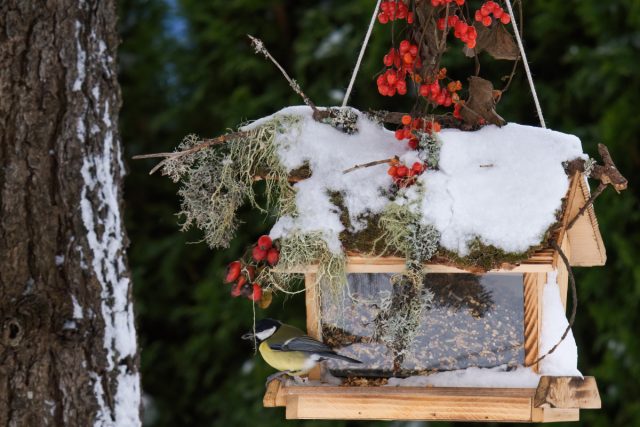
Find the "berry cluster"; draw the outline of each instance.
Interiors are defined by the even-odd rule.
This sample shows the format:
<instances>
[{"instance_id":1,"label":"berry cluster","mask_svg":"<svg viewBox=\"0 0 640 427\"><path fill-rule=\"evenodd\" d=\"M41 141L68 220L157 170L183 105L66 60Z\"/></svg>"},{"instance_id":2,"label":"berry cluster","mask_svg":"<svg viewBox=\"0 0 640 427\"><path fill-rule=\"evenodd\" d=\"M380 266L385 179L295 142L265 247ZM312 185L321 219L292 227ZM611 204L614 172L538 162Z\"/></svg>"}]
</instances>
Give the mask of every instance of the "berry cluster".
<instances>
[{"instance_id":1,"label":"berry cluster","mask_svg":"<svg viewBox=\"0 0 640 427\"><path fill-rule=\"evenodd\" d=\"M394 159L394 160L390 162L390 166L387 173L391 176L395 184L402 188L408 187L414 184L418 176L426 170L426 165L416 161L410 168Z\"/></svg>"},{"instance_id":2,"label":"berry cluster","mask_svg":"<svg viewBox=\"0 0 640 427\"><path fill-rule=\"evenodd\" d=\"M412 24L414 21L414 13L409 11L408 5L403 2L403 1L394 1L385 1L381 2L380 8L380 12L378 15L378 20L381 24L385 24L389 22L398 19L406 19L408 24Z\"/></svg>"},{"instance_id":3,"label":"berry cluster","mask_svg":"<svg viewBox=\"0 0 640 427\"><path fill-rule=\"evenodd\" d=\"M396 139L401 140L408 139L408 146L412 149L417 149L419 144L419 137L416 131L423 132L437 133L441 130L441 126L438 122L432 121L425 121L419 118L414 119L409 115L404 115L401 120L402 120L403 127L396 130L395 135Z\"/></svg>"},{"instance_id":4,"label":"berry cluster","mask_svg":"<svg viewBox=\"0 0 640 427\"><path fill-rule=\"evenodd\" d=\"M464 5L465 1L466 0L431 0L431 4L435 7L442 6L449 4L455 1L455 3L459 6L460 6Z\"/></svg>"},{"instance_id":5,"label":"berry cluster","mask_svg":"<svg viewBox=\"0 0 640 427\"><path fill-rule=\"evenodd\" d=\"M252 250L252 259L256 264L245 264L241 260L230 263L227 267L225 278L225 283L233 283L231 294L234 297L243 296L255 302L261 301L263 294L262 286L254 281L256 276L256 268L263 268L268 264L272 266L276 265L279 260L279 250L274 246L270 236L264 235L259 238L257 243Z\"/></svg>"},{"instance_id":6,"label":"berry cluster","mask_svg":"<svg viewBox=\"0 0 640 427\"><path fill-rule=\"evenodd\" d=\"M510 16L504 10L500 5L493 1L487 1L482 5L480 9L475 12L475 20L482 23L486 27L490 26L493 21L491 15L496 19L500 20L501 23L506 25L511 22Z\"/></svg>"},{"instance_id":7,"label":"berry cluster","mask_svg":"<svg viewBox=\"0 0 640 427\"><path fill-rule=\"evenodd\" d=\"M391 48L383 59L385 66L390 67L382 74L377 79L378 90L381 95L386 96L403 95L407 93L407 85L406 80L407 74L414 75L414 70L418 70L423 66L418 55L418 46L410 43L409 40L401 40L398 50Z\"/></svg>"},{"instance_id":8,"label":"berry cluster","mask_svg":"<svg viewBox=\"0 0 640 427\"><path fill-rule=\"evenodd\" d=\"M253 260L259 263L266 261L271 267L277 264L279 260L279 250L273 246L273 243L270 237L266 235L262 235L258 240L252 251L252 256Z\"/></svg>"},{"instance_id":9,"label":"berry cluster","mask_svg":"<svg viewBox=\"0 0 640 427\"><path fill-rule=\"evenodd\" d=\"M446 68L442 68L432 83L424 84L420 85L419 90L420 95L428 99L437 105L448 107L460 100L457 92L463 87L460 81L451 82L445 86L441 86L440 81L446 78Z\"/></svg>"},{"instance_id":10,"label":"berry cluster","mask_svg":"<svg viewBox=\"0 0 640 427\"><path fill-rule=\"evenodd\" d=\"M259 283L252 283L255 278L255 267L251 265L245 265L240 261L234 261L227 266L225 279L225 283L233 283L231 294L234 297L243 296L254 301L259 301L262 297L262 288Z\"/></svg>"},{"instance_id":11,"label":"berry cluster","mask_svg":"<svg viewBox=\"0 0 640 427\"><path fill-rule=\"evenodd\" d=\"M455 15L453 15L448 17L445 24L445 18L440 18L437 22L437 26L440 31L444 31L445 27L453 28L455 37L459 39L466 44L469 49L473 49L476 45L477 35L477 31L473 25L469 25L462 19Z\"/></svg>"}]
</instances>

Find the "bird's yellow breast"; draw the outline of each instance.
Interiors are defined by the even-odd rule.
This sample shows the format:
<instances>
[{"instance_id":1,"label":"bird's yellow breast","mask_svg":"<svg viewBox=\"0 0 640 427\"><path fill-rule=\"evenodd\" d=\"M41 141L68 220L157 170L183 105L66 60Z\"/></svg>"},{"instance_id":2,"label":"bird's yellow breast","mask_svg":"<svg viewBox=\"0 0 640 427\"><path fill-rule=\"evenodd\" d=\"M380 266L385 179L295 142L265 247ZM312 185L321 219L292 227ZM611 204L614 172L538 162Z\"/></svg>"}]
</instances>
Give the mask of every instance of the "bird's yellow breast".
<instances>
[{"instance_id":1,"label":"bird's yellow breast","mask_svg":"<svg viewBox=\"0 0 640 427\"><path fill-rule=\"evenodd\" d=\"M295 372L300 375L308 372L315 364L306 357L304 353L298 352L286 352L274 350L271 349L266 342L262 342L259 347L259 351L265 362L274 368L280 371L287 371Z\"/></svg>"}]
</instances>

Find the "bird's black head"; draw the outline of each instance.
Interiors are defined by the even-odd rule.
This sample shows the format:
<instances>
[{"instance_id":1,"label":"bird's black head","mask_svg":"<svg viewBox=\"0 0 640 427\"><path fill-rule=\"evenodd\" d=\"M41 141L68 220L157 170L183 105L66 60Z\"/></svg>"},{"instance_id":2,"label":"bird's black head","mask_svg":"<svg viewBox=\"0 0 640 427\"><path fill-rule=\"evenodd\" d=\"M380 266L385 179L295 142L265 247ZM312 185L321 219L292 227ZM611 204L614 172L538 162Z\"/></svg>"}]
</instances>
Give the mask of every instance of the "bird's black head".
<instances>
[{"instance_id":1,"label":"bird's black head","mask_svg":"<svg viewBox=\"0 0 640 427\"><path fill-rule=\"evenodd\" d=\"M269 318L265 318L257 322L255 326L255 332L249 332L243 335L242 334L242 339L249 340L256 339L259 343L265 340L275 333L279 329L282 324L280 321L273 319Z\"/></svg>"}]
</instances>

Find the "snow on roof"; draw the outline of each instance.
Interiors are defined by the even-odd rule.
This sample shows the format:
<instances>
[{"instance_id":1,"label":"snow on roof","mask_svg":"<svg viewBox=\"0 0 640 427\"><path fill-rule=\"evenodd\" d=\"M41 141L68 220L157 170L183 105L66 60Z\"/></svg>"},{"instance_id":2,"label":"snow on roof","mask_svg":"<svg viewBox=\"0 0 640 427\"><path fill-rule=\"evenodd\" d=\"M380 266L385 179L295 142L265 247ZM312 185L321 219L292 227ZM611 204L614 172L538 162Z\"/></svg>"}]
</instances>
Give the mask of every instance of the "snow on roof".
<instances>
[{"instance_id":1,"label":"snow on roof","mask_svg":"<svg viewBox=\"0 0 640 427\"><path fill-rule=\"evenodd\" d=\"M438 170L428 171L419 178L418 183L406 191L405 198L416 201L424 224L432 224L441 234L441 245L464 256L468 250L468 244L478 237L485 244L493 245L507 252L522 252L540 243L549 227L556 222L556 216L570 183L561 163L584 156L578 137L545 129L514 124L501 127L487 126L473 133L452 129L442 130L438 135L442 143ZM339 209L331 202L329 192L341 192L355 232L366 226L366 216L380 213L390 201L387 195L393 184L384 164L343 174L344 170L358 164L399 156L409 167L417 158L417 152L408 149L406 141L396 141L394 134L356 110L359 131L352 135L345 134L328 125L314 121L308 106L286 108L245 128L253 128L276 116L297 116L302 122L278 137L279 155L284 166L290 171L309 163L313 176L295 185L298 215L280 217L269 234L273 239L296 233L321 232L332 252L339 253L342 249L338 234L345 229L341 222Z\"/></svg>"}]
</instances>

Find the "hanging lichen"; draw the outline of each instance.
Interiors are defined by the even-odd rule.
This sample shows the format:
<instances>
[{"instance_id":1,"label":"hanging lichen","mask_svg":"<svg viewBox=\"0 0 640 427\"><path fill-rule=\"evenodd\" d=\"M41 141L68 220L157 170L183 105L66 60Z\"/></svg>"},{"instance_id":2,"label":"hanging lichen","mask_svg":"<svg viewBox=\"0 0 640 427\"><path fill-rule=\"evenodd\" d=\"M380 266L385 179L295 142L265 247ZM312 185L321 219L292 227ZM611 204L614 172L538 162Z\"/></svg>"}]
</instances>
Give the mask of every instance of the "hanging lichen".
<instances>
[{"instance_id":1,"label":"hanging lichen","mask_svg":"<svg viewBox=\"0 0 640 427\"><path fill-rule=\"evenodd\" d=\"M216 145L182 156L167 160L163 172L181 184L178 194L182 199L180 215L184 218L183 230L194 225L204 231L204 240L212 247L227 247L235 234L238 224L237 211L247 201L253 206L264 212L272 208L277 216L295 213L295 191L288 181L289 173L282 165L278 156L278 147L275 142L278 135L289 131L299 123L299 117L280 116L250 130L239 132L230 138L223 144ZM255 180L267 172L269 176L264 176L266 205L259 206L253 186ZM203 142L192 135L185 138L177 151L187 150Z\"/></svg>"},{"instance_id":2,"label":"hanging lichen","mask_svg":"<svg viewBox=\"0 0 640 427\"><path fill-rule=\"evenodd\" d=\"M440 156L441 142L434 132L419 132L418 149L418 157L427 165L428 169L437 169Z\"/></svg>"},{"instance_id":3,"label":"hanging lichen","mask_svg":"<svg viewBox=\"0 0 640 427\"><path fill-rule=\"evenodd\" d=\"M316 284L320 289L335 292L343 287L346 282L346 259L343 253L337 254L330 251L320 232L304 234L294 234L279 240L280 250L280 256L277 269L265 269L257 280L281 291L289 291L290 285L298 274L290 271L299 271L301 267L318 266L315 274Z\"/></svg>"}]
</instances>

